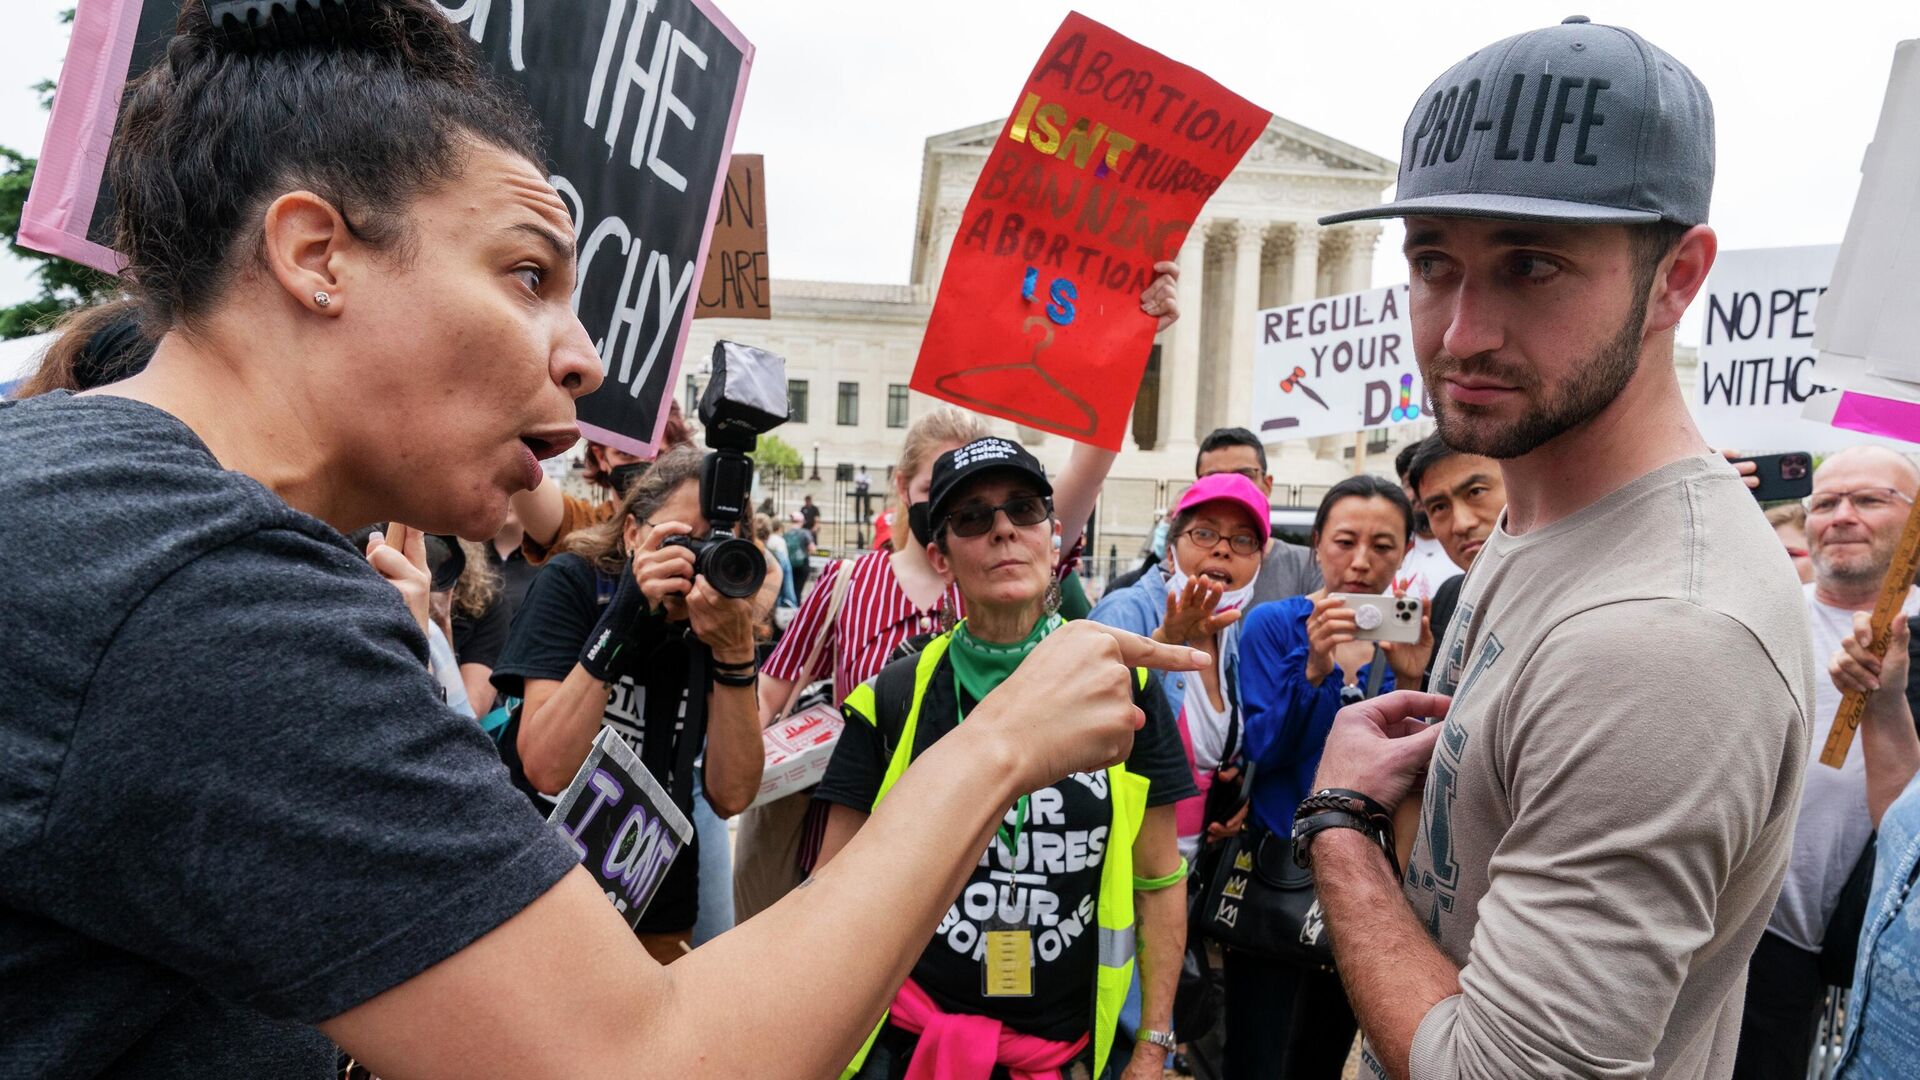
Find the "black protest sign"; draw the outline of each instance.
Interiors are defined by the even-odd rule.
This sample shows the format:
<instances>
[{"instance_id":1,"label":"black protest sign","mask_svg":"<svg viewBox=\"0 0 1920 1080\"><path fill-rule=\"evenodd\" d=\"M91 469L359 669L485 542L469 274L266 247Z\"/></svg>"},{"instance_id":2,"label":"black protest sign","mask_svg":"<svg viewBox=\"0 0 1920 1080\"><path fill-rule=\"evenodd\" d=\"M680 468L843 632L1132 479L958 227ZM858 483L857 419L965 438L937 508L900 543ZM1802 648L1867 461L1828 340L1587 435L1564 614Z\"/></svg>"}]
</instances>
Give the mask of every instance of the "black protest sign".
<instances>
[{"instance_id":1,"label":"black protest sign","mask_svg":"<svg viewBox=\"0 0 1920 1080\"><path fill-rule=\"evenodd\" d=\"M630 925L637 924L677 855L691 842L692 826L622 738L611 729L602 728L584 762L547 820L574 846L586 868Z\"/></svg>"},{"instance_id":2,"label":"black protest sign","mask_svg":"<svg viewBox=\"0 0 1920 1080\"><path fill-rule=\"evenodd\" d=\"M763 156L735 154L731 160L701 282L695 317L771 318Z\"/></svg>"},{"instance_id":3,"label":"black protest sign","mask_svg":"<svg viewBox=\"0 0 1920 1080\"><path fill-rule=\"evenodd\" d=\"M588 437L643 454L651 451L663 427L692 313L754 48L709 0L435 0L439 9L464 30L497 73L520 86L546 132L551 177L575 220L580 269L572 304L596 345L607 377L601 389L578 403L579 420ZM125 0L80 7L71 49L86 51L86 64L69 64L62 81L35 191L22 222L22 241L117 273L119 260L102 245L113 208L101 176L123 78L137 77L159 59L178 10L178 0Z\"/></svg>"}]
</instances>

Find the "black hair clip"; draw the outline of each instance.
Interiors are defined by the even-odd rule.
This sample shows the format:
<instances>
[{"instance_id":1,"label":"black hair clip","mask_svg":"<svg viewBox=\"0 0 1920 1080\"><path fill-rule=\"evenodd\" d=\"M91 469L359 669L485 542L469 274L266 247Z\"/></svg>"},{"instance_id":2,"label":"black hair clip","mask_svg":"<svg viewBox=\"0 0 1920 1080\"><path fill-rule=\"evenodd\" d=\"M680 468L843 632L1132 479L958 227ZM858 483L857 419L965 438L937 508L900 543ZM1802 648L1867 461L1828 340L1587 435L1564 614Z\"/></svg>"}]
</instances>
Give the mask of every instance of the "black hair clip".
<instances>
[{"instance_id":1,"label":"black hair clip","mask_svg":"<svg viewBox=\"0 0 1920 1080\"><path fill-rule=\"evenodd\" d=\"M244 53L267 53L302 45L346 44L354 40L356 27L355 10L364 8L370 0L211 0L207 5L209 18L215 31L229 50Z\"/></svg>"}]
</instances>

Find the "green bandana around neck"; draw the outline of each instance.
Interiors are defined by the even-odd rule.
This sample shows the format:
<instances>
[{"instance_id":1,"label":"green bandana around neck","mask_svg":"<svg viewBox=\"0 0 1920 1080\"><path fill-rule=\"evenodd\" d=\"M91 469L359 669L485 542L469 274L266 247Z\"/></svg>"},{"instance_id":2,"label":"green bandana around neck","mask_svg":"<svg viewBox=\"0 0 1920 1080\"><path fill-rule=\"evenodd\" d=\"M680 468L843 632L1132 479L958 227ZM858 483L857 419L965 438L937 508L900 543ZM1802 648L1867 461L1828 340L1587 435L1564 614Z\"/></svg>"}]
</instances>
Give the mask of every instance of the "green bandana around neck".
<instances>
[{"instance_id":1,"label":"green bandana around neck","mask_svg":"<svg viewBox=\"0 0 1920 1080\"><path fill-rule=\"evenodd\" d=\"M1030 652L1049 634L1064 623L1059 614L1049 614L1042 617L1027 637L1018 642L1007 644L985 642L971 634L964 619L954 628L948 653L952 660L957 686L977 704L1009 677Z\"/></svg>"}]
</instances>

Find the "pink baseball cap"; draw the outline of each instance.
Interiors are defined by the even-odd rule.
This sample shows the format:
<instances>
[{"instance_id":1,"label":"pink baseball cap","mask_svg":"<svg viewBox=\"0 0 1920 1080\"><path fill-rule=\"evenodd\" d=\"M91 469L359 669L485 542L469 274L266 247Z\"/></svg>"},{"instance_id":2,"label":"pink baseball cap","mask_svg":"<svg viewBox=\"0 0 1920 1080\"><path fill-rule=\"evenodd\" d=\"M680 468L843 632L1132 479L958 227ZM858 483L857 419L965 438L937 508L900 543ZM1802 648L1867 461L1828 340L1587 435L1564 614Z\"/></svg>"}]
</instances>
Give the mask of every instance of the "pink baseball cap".
<instances>
[{"instance_id":1,"label":"pink baseball cap","mask_svg":"<svg viewBox=\"0 0 1920 1080\"><path fill-rule=\"evenodd\" d=\"M1176 517L1202 504L1215 501L1226 501L1246 510L1256 522L1259 535L1264 545L1270 538L1270 506L1257 485L1240 473L1227 472L1210 475L1197 480L1181 497L1174 510Z\"/></svg>"}]
</instances>

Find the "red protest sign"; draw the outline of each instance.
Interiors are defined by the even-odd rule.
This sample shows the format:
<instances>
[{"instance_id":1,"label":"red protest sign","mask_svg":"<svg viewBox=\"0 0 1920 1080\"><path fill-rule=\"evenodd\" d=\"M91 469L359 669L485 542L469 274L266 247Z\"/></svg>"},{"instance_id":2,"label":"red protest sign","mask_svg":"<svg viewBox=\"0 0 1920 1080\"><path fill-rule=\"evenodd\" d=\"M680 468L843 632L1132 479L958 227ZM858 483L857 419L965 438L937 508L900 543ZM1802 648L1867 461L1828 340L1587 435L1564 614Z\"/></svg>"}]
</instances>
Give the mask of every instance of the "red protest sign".
<instances>
[{"instance_id":1,"label":"red protest sign","mask_svg":"<svg viewBox=\"0 0 1920 1080\"><path fill-rule=\"evenodd\" d=\"M912 388L981 412L1117 450L1149 355L1155 321L1140 310L1139 297L1151 281L1154 262L1174 259L1205 202L1265 128L1271 116L1193 69L1170 60L1075 12L1065 19L1032 72L970 198L944 272L911 382Z\"/></svg>"}]
</instances>

